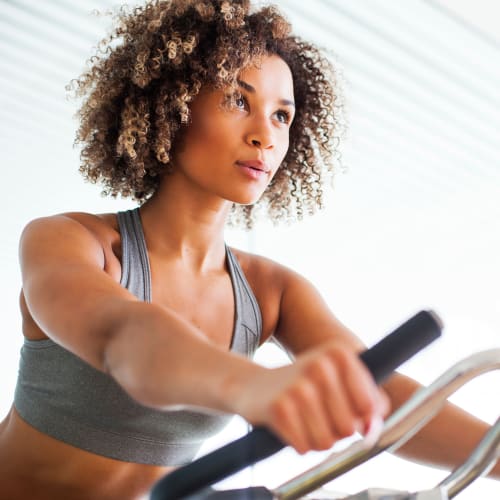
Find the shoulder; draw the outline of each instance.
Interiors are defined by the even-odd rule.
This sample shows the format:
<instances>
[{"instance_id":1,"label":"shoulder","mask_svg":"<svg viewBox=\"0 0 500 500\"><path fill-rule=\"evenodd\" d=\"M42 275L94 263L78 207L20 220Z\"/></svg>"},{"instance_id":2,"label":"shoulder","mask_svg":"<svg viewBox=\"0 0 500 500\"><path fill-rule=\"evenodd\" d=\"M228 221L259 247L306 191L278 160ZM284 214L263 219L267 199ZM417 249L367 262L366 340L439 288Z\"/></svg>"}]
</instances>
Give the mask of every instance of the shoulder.
<instances>
[{"instance_id":1,"label":"shoulder","mask_svg":"<svg viewBox=\"0 0 500 500\"><path fill-rule=\"evenodd\" d=\"M103 243L110 240L119 235L116 220L115 214L93 214L81 212L68 212L54 215L37 218L32 220L24 227L21 238L22 240L34 233L38 235L45 233L49 236L56 239L62 238L67 234L68 230L74 237L90 238Z\"/></svg>"},{"instance_id":2,"label":"shoulder","mask_svg":"<svg viewBox=\"0 0 500 500\"><path fill-rule=\"evenodd\" d=\"M265 341L272 335L290 352L297 354L306 351L324 343L336 339L351 345L357 350L364 348L362 342L346 327L337 319L317 288L306 277L283 265L263 257L239 251L234 251L240 261L249 282L252 287L257 298L263 314L264 324L263 332Z\"/></svg>"},{"instance_id":3,"label":"shoulder","mask_svg":"<svg viewBox=\"0 0 500 500\"><path fill-rule=\"evenodd\" d=\"M72 221L78 224L94 235L97 238L101 240L106 240L110 238L119 235L119 231L116 214L112 213L98 214L94 214L82 212L66 212L55 217L61 217Z\"/></svg>"},{"instance_id":4,"label":"shoulder","mask_svg":"<svg viewBox=\"0 0 500 500\"><path fill-rule=\"evenodd\" d=\"M20 246L21 253L24 251L29 252L30 248L35 247L39 249L43 248L58 247L63 251L90 253L98 257L102 267L106 269L113 266L113 261L120 257L120 237L115 214L94 214L82 212L68 212L34 219L27 223L21 235Z\"/></svg>"},{"instance_id":5,"label":"shoulder","mask_svg":"<svg viewBox=\"0 0 500 500\"><path fill-rule=\"evenodd\" d=\"M231 247L231 251L236 257L247 279L251 285L261 286L272 289L284 291L286 287L294 283L307 281L301 275L292 269L278 262L266 257L237 249Z\"/></svg>"},{"instance_id":6,"label":"shoulder","mask_svg":"<svg viewBox=\"0 0 500 500\"><path fill-rule=\"evenodd\" d=\"M299 283L303 278L291 269L273 260L263 256L231 248L232 253L234 254L255 296L261 310L263 321L263 325L262 340L264 341L274 334L280 318L282 300L287 289L295 283Z\"/></svg>"},{"instance_id":7,"label":"shoulder","mask_svg":"<svg viewBox=\"0 0 500 500\"><path fill-rule=\"evenodd\" d=\"M80 227L81 230L85 230L92 233L101 234L107 231L113 230L117 230L116 214L94 214L83 212L66 212L62 213L40 217L29 221L25 227L24 231L37 230L45 228L55 228L61 226L69 225L75 228Z\"/></svg>"},{"instance_id":8,"label":"shoulder","mask_svg":"<svg viewBox=\"0 0 500 500\"><path fill-rule=\"evenodd\" d=\"M259 286L264 286L268 287L272 284L274 288L279 288L282 281L288 272L287 268L275 261L266 257L230 247L237 260L252 288Z\"/></svg>"}]
</instances>

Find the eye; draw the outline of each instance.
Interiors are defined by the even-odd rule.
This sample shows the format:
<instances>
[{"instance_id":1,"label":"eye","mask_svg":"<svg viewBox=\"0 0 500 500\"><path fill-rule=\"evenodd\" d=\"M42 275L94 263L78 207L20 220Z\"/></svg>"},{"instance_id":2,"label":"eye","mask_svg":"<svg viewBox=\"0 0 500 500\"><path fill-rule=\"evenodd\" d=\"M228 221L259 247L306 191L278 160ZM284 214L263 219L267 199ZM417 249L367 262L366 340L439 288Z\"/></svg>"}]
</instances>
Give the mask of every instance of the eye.
<instances>
[{"instance_id":1,"label":"eye","mask_svg":"<svg viewBox=\"0 0 500 500\"><path fill-rule=\"evenodd\" d=\"M291 119L291 114L289 111L285 110L278 110L276 113L277 118L278 116L278 121L280 121L282 123L286 124L290 123Z\"/></svg>"},{"instance_id":2,"label":"eye","mask_svg":"<svg viewBox=\"0 0 500 500\"><path fill-rule=\"evenodd\" d=\"M245 109L246 107L246 99L240 94L238 94L233 97L233 102L235 107L239 109Z\"/></svg>"}]
</instances>

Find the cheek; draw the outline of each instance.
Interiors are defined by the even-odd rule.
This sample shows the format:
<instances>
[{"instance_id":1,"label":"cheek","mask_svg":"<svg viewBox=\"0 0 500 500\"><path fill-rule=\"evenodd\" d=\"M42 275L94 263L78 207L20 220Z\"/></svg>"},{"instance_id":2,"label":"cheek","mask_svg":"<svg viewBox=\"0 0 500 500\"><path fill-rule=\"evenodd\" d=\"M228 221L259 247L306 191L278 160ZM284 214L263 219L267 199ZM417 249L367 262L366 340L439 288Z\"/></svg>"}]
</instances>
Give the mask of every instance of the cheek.
<instances>
[{"instance_id":1,"label":"cheek","mask_svg":"<svg viewBox=\"0 0 500 500\"><path fill-rule=\"evenodd\" d=\"M199 154L205 153L214 147L214 143L217 139L216 127L207 120L197 121L197 124L192 124L179 135L175 145L174 151L176 158L195 156Z\"/></svg>"},{"instance_id":2,"label":"cheek","mask_svg":"<svg viewBox=\"0 0 500 500\"><path fill-rule=\"evenodd\" d=\"M208 120L198 120L196 123L192 125L189 131L188 138L189 143L196 143L205 144L205 146L209 146L210 142L213 138L214 134L214 129L213 125L211 126Z\"/></svg>"},{"instance_id":3,"label":"cheek","mask_svg":"<svg viewBox=\"0 0 500 500\"><path fill-rule=\"evenodd\" d=\"M288 134L287 136L282 139L284 140L280 142L280 145L277 151L278 156L279 164L283 161L288 152L290 146L290 142Z\"/></svg>"},{"instance_id":4,"label":"cheek","mask_svg":"<svg viewBox=\"0 0 500 500\"><path fill-rule=\"evenodd\" d=\"M199 121L196 125L190 132L189 141L187 147L192 148L209 156L216 154L220 156L230 147L230 138L234 131L228 129L225 123L215 119L211 121L210 119Z\"/></svg>"}]
</instances>

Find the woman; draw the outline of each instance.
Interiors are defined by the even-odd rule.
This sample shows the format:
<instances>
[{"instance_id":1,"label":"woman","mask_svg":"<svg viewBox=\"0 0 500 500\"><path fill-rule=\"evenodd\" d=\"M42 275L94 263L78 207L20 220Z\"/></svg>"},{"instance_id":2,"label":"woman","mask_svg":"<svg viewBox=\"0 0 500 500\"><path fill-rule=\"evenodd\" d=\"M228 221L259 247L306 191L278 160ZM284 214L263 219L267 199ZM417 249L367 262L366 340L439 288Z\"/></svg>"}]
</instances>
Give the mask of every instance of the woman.
<instances>
[{"instance_id":1,"label":"woman","mask_svg":"<svg viewBox=\"0 0 500 500\"><path fill-rule=\"evenodd\" d=\"M313 286L295 272L267 259L225 246L223 229L228 221L251 226L259 209L276 222L300 217L322 205L322 185L331 173L340 127L333 69L315 47L291 35L289 25L273 7L251 12L248 2L170 0L150 3L122 16L108 46L77 83L77 94L84 96L78 140L83 146L81 171L88 180L102 183L107 194L132 197L139 202L139 209L115 214L68 213L34 220L24 230L20 244L24 343L14 404L0 428L0 498L75 499L135 499L145 494L168 469L191 460L204 439L222 428L231 414L239 414L253 424L266 425L299 452L330 448L337 439L374 427L389 411L404 402L417 386L413 381L397 375L382 390L377 388L356 355L364 345L333 316ZM450 405L401 451L408 457L449 468L464 459L488 426ZM294 364L271 370L249 360L256 348L273 336L296 356Z\"/></svg>"}]
</instances>

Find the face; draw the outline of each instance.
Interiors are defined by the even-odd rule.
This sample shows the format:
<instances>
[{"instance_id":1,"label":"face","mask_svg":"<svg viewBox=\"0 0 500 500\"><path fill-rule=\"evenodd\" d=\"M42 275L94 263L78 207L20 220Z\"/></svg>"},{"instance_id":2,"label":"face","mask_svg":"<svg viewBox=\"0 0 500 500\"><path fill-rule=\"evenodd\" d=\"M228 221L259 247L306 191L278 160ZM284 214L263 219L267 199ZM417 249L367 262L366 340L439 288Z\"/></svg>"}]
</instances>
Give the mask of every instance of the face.
<instances>
[{"instance_id":1,"label":"face","mask_svg":"<svg viewBox=\"0 0 500 500\"><path fill-rule=\"evenodd\" d=\"M193 101L191 107L191 122L183 134L181 144L173 154L173 176L183 180L199 191L208 195L240 204L251 204L257 201L264 191L285 157L289 144L289 130L294 114L292 74L288 66L280 57L274 55L263 58L261 65L243 70L238 77L238 98L228 106L224 104L226 100L225 93L220 90L204 89Z\"/></svg>"}]
</instances>

